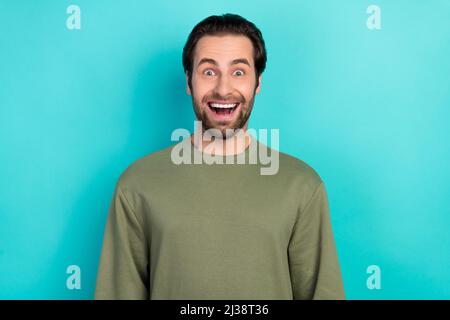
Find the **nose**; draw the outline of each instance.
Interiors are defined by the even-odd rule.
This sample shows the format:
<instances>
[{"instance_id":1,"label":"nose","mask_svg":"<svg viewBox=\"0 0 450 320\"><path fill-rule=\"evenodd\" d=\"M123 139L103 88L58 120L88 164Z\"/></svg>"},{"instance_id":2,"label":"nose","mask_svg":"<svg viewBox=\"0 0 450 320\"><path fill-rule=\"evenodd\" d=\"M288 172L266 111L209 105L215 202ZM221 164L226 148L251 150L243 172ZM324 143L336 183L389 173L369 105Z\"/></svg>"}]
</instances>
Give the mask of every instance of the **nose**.
<instances>
[{"instance_id":1,"label":"nose","mask_svg":"<svg viewBox=\"0 0 450 320\"><path fill-rule=\"evenodd\" d=\"M226 97L233 92L233 90L231 82L228 76L224 75L221 75L218 80L217 83L216 88L215 88L217 93L221 95L219 96Z\"/></svg>"}]
</instances>

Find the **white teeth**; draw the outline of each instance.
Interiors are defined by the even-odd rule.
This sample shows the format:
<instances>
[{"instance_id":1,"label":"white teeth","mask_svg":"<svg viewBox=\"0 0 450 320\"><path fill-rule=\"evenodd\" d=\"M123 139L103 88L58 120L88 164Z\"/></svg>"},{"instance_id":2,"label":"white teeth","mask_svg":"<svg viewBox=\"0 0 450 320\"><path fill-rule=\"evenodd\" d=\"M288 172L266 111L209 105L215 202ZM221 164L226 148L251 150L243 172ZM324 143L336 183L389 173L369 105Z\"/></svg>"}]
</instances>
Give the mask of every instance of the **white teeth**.
<instances>
[{"instance_id":1,"label":"white teeth","mask_svg":"<svg viewBox=\"0 0 450 320\"><path fill-rule=\"evenodd\" d=\"M238 105L236 104L222 104L214 103L210 103L211 106L215 108L233 108Z\"/></svg>"}]
</instances>

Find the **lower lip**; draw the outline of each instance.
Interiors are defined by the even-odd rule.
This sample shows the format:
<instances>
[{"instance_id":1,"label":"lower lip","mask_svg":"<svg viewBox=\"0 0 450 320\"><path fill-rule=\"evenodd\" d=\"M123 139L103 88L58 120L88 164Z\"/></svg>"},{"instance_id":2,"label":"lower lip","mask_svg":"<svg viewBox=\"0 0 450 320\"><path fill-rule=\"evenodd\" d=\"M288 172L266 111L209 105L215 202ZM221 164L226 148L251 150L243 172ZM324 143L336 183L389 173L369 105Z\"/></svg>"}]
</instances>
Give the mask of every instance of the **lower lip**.
<instances>
[{"instance_id":1,"label":"lower lip","mask_svg":"<svg viewBox=\"0 0 450 320\"><path fill-rule=\"evenodd\" d=\"M232 112L228 113L217 113L210 107L208 103L207 102L207 107L208 111L212 118L216 121L228 121L232 120L234 116L237 112L241 105L241 103L240 103L236 106Z\"/></svg>"}]
</instances>

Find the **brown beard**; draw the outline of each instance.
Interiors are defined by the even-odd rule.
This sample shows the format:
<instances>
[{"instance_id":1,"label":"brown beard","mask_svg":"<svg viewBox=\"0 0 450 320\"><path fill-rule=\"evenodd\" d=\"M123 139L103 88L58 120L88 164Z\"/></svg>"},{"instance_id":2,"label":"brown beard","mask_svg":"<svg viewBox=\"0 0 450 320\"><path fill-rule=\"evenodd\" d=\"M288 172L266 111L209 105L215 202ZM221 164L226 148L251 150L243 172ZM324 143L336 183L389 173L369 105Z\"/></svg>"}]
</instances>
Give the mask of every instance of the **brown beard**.
<instances>
[{"instance_id":1,"label":"brown beard","mask_svg":"<svg viewBox=\"0 0 450 320\"><path fill-rule=\"evenodd\" d=\"M215 129L220 131L221 135L216 138L227 139L231 138L237 133L238 129L242 129L247 122L253 109L256 87L253 94L250 100L246 103L245 99L241 94L238 99L225 99L219 95L215 94L211 95L213 96L206 95L200 104L197 103L194 96L195 96L194 92L191 88L192 96L192 101L197 120L201 121L203 130L202 134L209 129ZM210 100L215 100L213 99L221 101L238 101L240 104L238 111L234 111L239 113L236 119L224 128L220 129L216 126L212 122L203 106ZM225 122L218 122L218 125L225 125Z\"/></svg>"}]
</instances>

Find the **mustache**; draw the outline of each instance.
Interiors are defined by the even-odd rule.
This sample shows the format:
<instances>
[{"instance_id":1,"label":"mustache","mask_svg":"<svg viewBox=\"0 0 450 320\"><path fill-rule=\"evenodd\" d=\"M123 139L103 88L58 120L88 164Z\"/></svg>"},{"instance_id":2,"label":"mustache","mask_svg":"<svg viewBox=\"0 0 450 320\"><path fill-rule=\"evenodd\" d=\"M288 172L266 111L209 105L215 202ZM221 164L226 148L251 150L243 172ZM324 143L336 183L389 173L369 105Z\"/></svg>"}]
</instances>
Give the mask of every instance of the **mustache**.
<instances>
[{"instance_id":1,"label":"mustache","mask_svg":"<svg viewBox=\"0 0 450 320\"><path fill-rule=\"evenodd\" d=\"M230 95L227 97L223 97L219 94L215 92L216 93L214 93L210 95L205 95L203 99L203 103L207 103L207 102L212 100L214 101L223 103L234 102L244 103L245 102L245 98L241 95L235 96L237 95Z\"/></svg>"}]
</instances>

